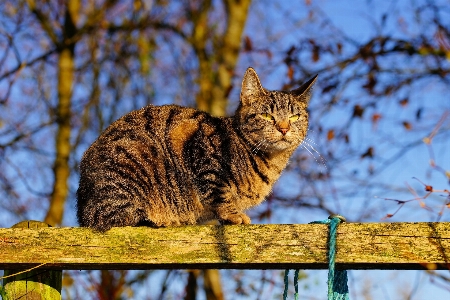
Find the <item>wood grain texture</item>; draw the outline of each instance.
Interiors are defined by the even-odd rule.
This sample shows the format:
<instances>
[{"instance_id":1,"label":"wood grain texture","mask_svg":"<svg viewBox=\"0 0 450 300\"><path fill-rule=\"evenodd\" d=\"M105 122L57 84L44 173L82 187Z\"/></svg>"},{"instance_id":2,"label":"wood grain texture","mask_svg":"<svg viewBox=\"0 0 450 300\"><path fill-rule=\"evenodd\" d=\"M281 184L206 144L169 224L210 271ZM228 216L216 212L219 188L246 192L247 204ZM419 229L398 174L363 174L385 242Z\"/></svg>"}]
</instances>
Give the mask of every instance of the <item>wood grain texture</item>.
<instances>
[{"instance_id":1,"label":"wood grain texture","mask_svg":"<svg viewBox=\"0 0 450 300\"><path fill-rule=\"evenodd\" d=\"M295 225L278 225L199 226L159 228L136 227L114 228L105 233L97 233L85 228L54 228L20 229L14 228L0 229L0 269L21 269L38 265L45 262L43 269L184 269L188 268L205 269L283 269L287 268L318 269L327 269L327 244L328 226L319 224ZM350 269L450 269L450 223L345 223L338 226L337 267Z\"/></svg>"},{"instance_id":2,"label":"wood grain texture","mask_svg":"<svg viewBox=\"0 0 450 300\"><path fill-rule=\"evenodd\" d=\"M4 275L3 283L5 295L4 294L2 300L14 300L16 299L31 300L43 299L48 300L61 300L62 278L62 270L44 270L41 268L37 268L27 272L21 269L5 270ZM43 228L47 228L50 226L46 223L35 221L23 221L13 226L13 228L29 228L34 229Z\"/></svg>"}]
</instances>

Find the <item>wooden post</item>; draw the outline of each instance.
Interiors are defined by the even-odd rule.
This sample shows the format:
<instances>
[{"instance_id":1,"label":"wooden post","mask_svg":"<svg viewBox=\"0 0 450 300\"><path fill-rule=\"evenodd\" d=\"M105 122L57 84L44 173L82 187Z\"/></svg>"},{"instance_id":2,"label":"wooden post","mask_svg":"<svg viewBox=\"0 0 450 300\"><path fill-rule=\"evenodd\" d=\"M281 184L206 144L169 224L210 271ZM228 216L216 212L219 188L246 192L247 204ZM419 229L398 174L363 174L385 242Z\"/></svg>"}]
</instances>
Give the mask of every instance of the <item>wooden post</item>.
<instances>
[{"instance_id":1,"label":"wooden post","mask_svg":"<svg viewBox=\"0 0 450 300\"><path fill-rule=\"evenodd\" d=\"M17 299L30 300L52 300L61 299L62 277L62 270L45 270L45 265L42 269L38 268L30 271L22 272L27 269L19 269L5 270L4 276L7 276L17 274L3 279L4 292L6 293L6 298L4 295L3 300L13 300ZM52 227L45 223L37 221L23 221L11 227L14 228L25 228L34 229L46 227Z\"/></svg>"}]
</instances>

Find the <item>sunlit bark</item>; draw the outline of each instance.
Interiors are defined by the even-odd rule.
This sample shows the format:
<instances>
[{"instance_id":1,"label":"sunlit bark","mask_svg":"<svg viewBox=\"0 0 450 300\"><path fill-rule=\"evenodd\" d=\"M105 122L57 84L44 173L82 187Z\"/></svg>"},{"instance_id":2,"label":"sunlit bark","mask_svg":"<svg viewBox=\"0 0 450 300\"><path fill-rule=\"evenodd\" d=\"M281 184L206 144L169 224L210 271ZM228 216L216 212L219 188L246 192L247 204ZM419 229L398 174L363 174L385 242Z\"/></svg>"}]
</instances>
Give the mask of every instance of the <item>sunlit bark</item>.
<instances>
[{"instance_id":1,"label":"sunlit bark","mask_svg":"<svg viewBox=\"0 0 450 300\"><path fill-rule=\"evenodd\" d=\"M217 116L225 116L228 102L228 95L232 87L231 82L239 55L240 46L251 0L240 1L234 0L226 0L224 3L226 9L227 25L225 32L221 35L214 37L210 37L212 30L208 24L208 13L211 8L211 1L208 0L203 2L200 10L193 13L194 28L190 41L195 51L199 64L199 76L198 81L200 89L196 97L197 107L202 110ZM212 38L214 50L213 53L208 53L206 46Z\"/></svg>"},{"instance_id":2,"label":"sunlit bark","mask_svg":"<svg viewBox=\"0 0 450 300\"><path fill-rule=\"evenodd\" d=\"M58 128L55 141L56 156L53 168L54 176L54 183L50 201L50 205L46 216L44 222L53 226L61 224L64 210L64 206L68 191L68 187L67 182L70 172L68 163L71 149L70 141L71 127L70 123L71 107L71 97L72 93L74 57L72 51L66 47L60 54L59 61L58 92L59 100L56 113L57 123Z\"/></svg>"},{"instance_id":3,"label":"sunlit bark","mask_svg":"<svg viewBox=\"0 0 450 300\"><path fill-rule=\"evenodd\" d=\"M44 222L53 226L61 224L63 216L65 203L68 193L68 180L70 173L69 158L71 150L70 138L71 132L71 103L74 75L74 49L75 45L73 39L76 33L76 23L78 18L79 0L71 0L68 4L65 16L63 41L57 46L61 48L59 55L58 68L58 104L56 108L56 123L58 127L55 140L55 159L53 167L54 180L53 189L50 200L50 205L46 216Z\"/></svg>"}]
</instances>

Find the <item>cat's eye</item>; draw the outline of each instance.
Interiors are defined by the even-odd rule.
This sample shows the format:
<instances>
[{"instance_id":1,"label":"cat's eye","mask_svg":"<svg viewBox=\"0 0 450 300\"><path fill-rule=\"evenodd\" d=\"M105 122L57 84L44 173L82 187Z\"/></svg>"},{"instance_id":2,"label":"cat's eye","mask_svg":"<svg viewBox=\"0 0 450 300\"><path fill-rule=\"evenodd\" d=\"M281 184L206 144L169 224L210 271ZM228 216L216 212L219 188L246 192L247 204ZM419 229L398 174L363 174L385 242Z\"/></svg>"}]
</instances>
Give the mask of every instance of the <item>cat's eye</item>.
<instances>
[{"instance_id":1,"label":"cat's eye","mask_svg":"<svg viewBox=\"0 0 450 300\"><path fill-rule=\"evenodd\" d=\"M298 120L300 116L299 114L295 114L297 115L293 115L290 117L289 118L290 121L293 122Z\"/></svg>"},{"instance_id":2,"label":"cat's eye","mask_svg":"<svg viewBox=\"0 0 450 300\"><path fill-rule=\"evenodd\" d=\"M265 119L270 121L274 121L275 119L272 115L265 113L261 114L261 116Z\"/></svg>"}]
</instances>

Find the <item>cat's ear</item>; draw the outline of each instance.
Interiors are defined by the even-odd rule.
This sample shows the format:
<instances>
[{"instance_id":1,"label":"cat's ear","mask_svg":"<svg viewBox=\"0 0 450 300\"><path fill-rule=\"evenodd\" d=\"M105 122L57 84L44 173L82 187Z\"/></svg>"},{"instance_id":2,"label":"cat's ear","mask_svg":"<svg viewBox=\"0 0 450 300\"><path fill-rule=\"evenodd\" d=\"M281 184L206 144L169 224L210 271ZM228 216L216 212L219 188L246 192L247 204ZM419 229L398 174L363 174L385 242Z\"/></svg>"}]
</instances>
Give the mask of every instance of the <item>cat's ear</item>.
<instances>
[{"instance_id":1,"label":"cat's ear","mask_svg":"<svg viewBox=\"0 0 450 300\"><path fill-rule=\"evenodd\" d=\"M241 92L241 102L243 102L243 104L247 104L252 101L252 98L256 96L261 96L266 94L266 90L263 88L261 84L258 76L256 72L253 68L249 67L244 75L242 83Z\"/></svg>"},{"instance_id":2,"label":"cat's ear","mask_svg":"<svg viewBox=\"0 0 450 300\"><path fill-rule=\"evenodd\" d=\"M313 77L298 88L290 92L292 94L296 96L301 98L304 101L308 102L311 96L311 91L314 84L318 76L319 75L316 75Z\"/></svg>"}]
</instances>

